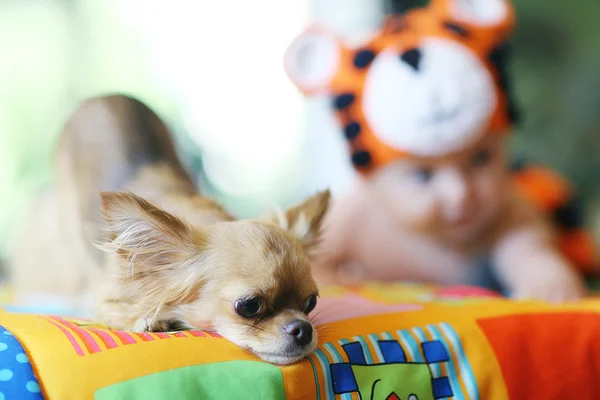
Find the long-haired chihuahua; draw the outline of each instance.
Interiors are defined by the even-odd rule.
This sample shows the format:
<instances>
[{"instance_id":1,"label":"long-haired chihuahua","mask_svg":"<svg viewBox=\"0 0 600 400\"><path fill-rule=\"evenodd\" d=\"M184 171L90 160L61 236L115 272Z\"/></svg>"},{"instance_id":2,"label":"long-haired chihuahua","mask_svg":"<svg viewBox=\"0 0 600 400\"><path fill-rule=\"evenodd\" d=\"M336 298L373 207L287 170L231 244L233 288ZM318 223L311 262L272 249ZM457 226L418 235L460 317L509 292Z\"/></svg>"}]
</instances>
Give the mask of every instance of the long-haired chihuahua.
<instances>
[{"instance_id":1,"label":"long-haired chihuahua","mask_svg":"<svg viewBox=\"0 0 600 400\"><path fill-rule=\"evenodd\" d=\"M278 364L288 364L300 360L315 349L318 337L307 316L316 306L318 290L311 274L309 251L318 238L321 222L329 202L329 191L317 194L279 217L269 217L262 221L225 221L202 226L195 226L131 193L107 192L102 194L103 207L108 224L109 238L102 247L112 253L108 288L97 315L112 326L135 331L170 331L185 328L193 328L213 330L240 346L248 349L264 360Z\"/></svg>"},{"instance_id":2,"label":"long-haired chihuahua","mask_svg":"<svg viewBox=\"0 0 600 400\"><path fill-rule=\"evenodd\" d=\"M70 305L78 306L95 296L95 318L117 329L140 331L168 331L185 328L210 329L270 362L286 365L299 360L316 348L317 336L306 315L315 307L318 292L310 270L309 252L318 240L323 218L329 204L329 191L324 191L287 210L261 219L237 221L216 202L200 193L179 160L170 132L158 115L140 101L122 94L86 99L71 115L59 140L55 155L56 186L31 210L31 218L22 228L11 256L11 276L16 293L25 300L40 295L68 298Z\"/></svg>"}]
</instances>

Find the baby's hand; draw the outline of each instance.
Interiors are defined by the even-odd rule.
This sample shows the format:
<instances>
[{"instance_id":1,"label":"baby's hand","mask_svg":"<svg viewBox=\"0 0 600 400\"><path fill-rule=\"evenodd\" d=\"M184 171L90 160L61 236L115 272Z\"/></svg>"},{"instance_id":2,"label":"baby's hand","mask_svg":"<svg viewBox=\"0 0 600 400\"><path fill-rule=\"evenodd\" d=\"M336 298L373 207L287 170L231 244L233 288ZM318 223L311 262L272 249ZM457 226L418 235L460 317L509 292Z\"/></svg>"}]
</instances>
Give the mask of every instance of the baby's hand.
<instances>
[{"instance_id":1,"label":"baby's hand","mask_svg":"<svg viewBox=\"0 0 600 400\"><path fill-rule=\"evenodd\" d=\"M558 248L552 226L548 225L539 211L526 202L517 200L511 203L502 219L493 248L494 260L494 265L497 275L511 292L511 297L522 299L533 299L556 303L578 300L587 293L582 275L571 265Z\"/></svg>"},{"instance_id":2,"label":"baby's hand","mask_svg":"<svg viewBox=\"0 0 600 400\"><path fill-rule=\"evenodd\" d=\"M361 283L364 279L364 269L360 263L356 262L343 262L335 264L331 263L317 263L313 264L313 275L318 285L321 287L332 285L355 285Z\"/></svg>"},{"instance_id":3,"label":"baby's hand","mask_svg":"<svg viewBox=\"0 0 600 400\"><path fill-rule=\"evenodd\" d=\"M547 270L541 265L538 274L529 274L516 284L511 297L519 299L532 299L545 301L553 303L560 303L577 300L581 298L585 295L586 291L584 283L581 277L574 271L570 269L566 270L560 270L548 268Z\"/></svg>"}]
</instances>

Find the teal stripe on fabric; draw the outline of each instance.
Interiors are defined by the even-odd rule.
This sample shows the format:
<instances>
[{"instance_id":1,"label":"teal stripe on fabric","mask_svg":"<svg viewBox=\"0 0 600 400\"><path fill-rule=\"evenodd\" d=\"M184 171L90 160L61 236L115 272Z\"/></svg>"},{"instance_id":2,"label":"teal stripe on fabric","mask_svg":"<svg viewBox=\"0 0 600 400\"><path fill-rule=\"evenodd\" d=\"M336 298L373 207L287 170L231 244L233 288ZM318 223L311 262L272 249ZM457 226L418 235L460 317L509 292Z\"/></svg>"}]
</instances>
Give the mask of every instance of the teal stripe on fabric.
<instances>
[{"instance_id":1,"label":"teal stripe on fabric","mask_svg":"<svg viewBox=\"0 0 600 400\"><path fill-rule=\"evenodd\" d=\"M325 391L327 400L334 400L333 383L332 384L331 372L329 367L330 363L325 354L321 349L316 349L314 353L317 358L322 369L325 380Z\"/></svg>"},{"instance_id":2,"label":"teal stripe on fabric","mask_svg":"<svg viewBox=\"0 0 600 400\"><path fill-rule=\"evenodd\" d=\"M368 337L373 346L374 349L378 359L378 363L384 363L384 359L379 347L378 340L379 342L379 338L378 336L374 334L369 334Z\"/></svg>"},{"instance_id":3,"label":"teal stripe on fabric","mask_svg":"<svg viewBox=\"0 0 600 400\"><path fill-rule=\"evenodd\" d=\"M432 375L434 378L438 378L442 376L441 367L436 363L431 363L433 364L429 364ZM417 327L418 328L413 328L413 331L421 343L428 341L427 337L422 329Z\"/></svg>"},{"instance_id":4,"label":"teal stripe on fabric","mask_svg":"<svg viewBox=\"0 0 600 400\"><path fill-rule=\"evenodd\" d=\"M373 358L371 354L371 352L366 341L365 340L362 336L355 336L352 340L360 342L362 347L365 358L366 363L370 365L371 364L373 364Z\"/></svg>"},{"instance_id":5,"label":"teal stripe on fabric","mask_svg":"<svg viewBox=\"0 0 600 400\"><path fill-rule=\"evenodd\" d=\"M328 351L329 356L333 359L333 363L340 363L344 362L343 357L342 359L341 355L334 346L330 343L327 343L322 346Z\"/></svg>"},{"instance_id":6,"label":"teal stripe on fabric","mask_svg":"<svg viewBox=\"0 0 600 400\"><path fill-rule=\"evenodd\" d=\"M424 359L421 353L420 347L412 335L407 329L402 331L398 331L397 333L401 340L408 350L413 362L424 362Z\"/></svg>"},{"instance_id":7,"label":"teal stripe on fabric","mask_svg":"<svg viewBox=\"0 0 600 400\"><path fill-rule=\"evenodd\" d=\"M340 363L344 362L344 361L341 356L341 355L334 346L331 343L327 343L322 346L327 350L334 363ZM343 400L351 400L352 398L351 394L349 393L343 393L345 394L340 394L340 398Z\"/></svg>"},{"instance_id":8,"label":"teal stripe on fabric","mask_svg":"<svg viewBox=\"0 0 600 400\"><path fill-rule=\"evenodd\" d=\"M460 370L460 374L467 389L469 400L479 400L480 398L476 380L473 372L466 356L458 335L452 327L446 323L440 323L439 326L443 333L449 340L458 359L458 363Z\"/></svg>"},{"instance_id":9,"label":"teal stripe on fabric","mask_svg":"<svg viewBox=\"0 0 600 400\"><path fill-rule=\"evenodd\" d=\"M316 390L315 399L317 400L321 400L320 389L320 384L318 375L315 364L314 364L313 360L309 357L307 358L311 365L313 371L313 375L315 380Z\"/></svg>"},{"instance_id":10,"label":"teal stripe on fabric","mask_svg":"<svg viewBox=\"0 0 600 400\"><path fill-rule=\"evenodd\" d=\"M459 380L457 372L454 366L454 360L452 358L449 350L451 347L447 341L445 340L440 331L435 325L428 325L427 328L433 339L437 340L443 343L444 347L446 348L449 353L450 359L446 364L448 372L447 378L448 377L452 388L453 396L453 400L463 400L465 399L461 389Z\"/></svg>"}]
</instances>

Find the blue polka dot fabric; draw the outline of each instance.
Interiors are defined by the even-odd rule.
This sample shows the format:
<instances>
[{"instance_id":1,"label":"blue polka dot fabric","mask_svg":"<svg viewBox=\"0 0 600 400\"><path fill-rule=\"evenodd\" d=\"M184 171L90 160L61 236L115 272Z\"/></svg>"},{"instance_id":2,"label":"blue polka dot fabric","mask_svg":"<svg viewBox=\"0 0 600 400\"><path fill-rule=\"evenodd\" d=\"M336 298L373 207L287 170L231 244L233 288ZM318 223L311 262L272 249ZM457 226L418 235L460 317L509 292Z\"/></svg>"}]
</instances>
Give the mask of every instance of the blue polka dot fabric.
<instances>
[{"instance_id":1,"label":"blue polka dot fabric","mask_svg":"<svg viewBox=\"0 0 600 400\"><path fill-rule=\"evenodd\" d=\"M25 351L19 342L12 333L0 325L0 400L40 400L44 399L40 389L39 384Z\"/></svg>"}]
</instances>

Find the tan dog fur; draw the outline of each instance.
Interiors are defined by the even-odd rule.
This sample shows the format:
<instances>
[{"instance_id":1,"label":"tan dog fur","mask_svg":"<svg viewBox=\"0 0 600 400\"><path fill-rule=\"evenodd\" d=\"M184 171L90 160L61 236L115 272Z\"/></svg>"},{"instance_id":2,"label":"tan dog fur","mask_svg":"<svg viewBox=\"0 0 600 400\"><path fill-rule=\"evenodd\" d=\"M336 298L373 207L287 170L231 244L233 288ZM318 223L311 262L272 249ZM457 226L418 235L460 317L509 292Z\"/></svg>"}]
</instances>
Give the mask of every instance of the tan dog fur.
<instances>
[{"instance_id":1,"label":"tan dog fur","mask_svg":"<svg viewBox=\"0 0 600 400\"><path fill-rule=\"evenodd\" d=\"M139 331L190 328L212 329L241 346L249 349L268 361L285 364L299 360L315 348L317 340L316 332L307 344L297 345L286 327L293 321L307 321L308 301L319 292L310 272L309 252L318 239L322 221L328 206L329 191L322 192L285 212L254 221L238 221L216 202L200 194L178 159L167 128L155 114L143 104L129 97L116 95L91 99L85 102L74 112L61 137L56 152L57 185L33 209L32 215L15 241L10 264L17 298L40 293L64 297L72 307L93 295L95 317L116 328ZM236 313L237 301L253 296L260 297L260 312L252 318L244 318Z\"/></svg>"}]
</instances>

